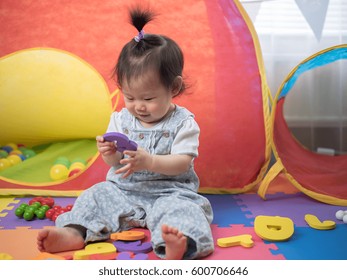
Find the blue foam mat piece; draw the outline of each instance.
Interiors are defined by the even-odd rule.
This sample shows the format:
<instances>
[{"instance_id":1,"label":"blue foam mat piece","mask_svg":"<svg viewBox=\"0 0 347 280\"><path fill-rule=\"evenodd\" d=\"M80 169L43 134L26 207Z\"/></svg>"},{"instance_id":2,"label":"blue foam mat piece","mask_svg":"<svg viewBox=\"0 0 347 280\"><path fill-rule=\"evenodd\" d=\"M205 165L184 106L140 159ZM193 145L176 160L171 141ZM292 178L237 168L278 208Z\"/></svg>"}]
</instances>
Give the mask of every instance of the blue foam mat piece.
<instances>
[{"instance_id":1,"label":"blue foam mat piece","mask_svg":"<svg viewBox=\"0 0 347 280\"><path fill-rule=\"evenodd\" d=\"M338 224L335 229L329 230L318 230L306 227L296 227L293 235L289 240L281 242L266 242L275 244L278 248L276 251L271 250L274 255L279 254L284 255L287 260L347 260L347 224Z\"/></svg>"},{"instance_id":2,"label":"blue foam mat piece","mask_svg":"<svg viewBox=\"0 0 347 280\"><path fill-rule=\"evenodd\" d=\"M210 202L213 207L214 217L212 224L216 224L220 227L228 227L232 224L242 224L246 226L252 226L253 218L249 218L251 212L243 210L239 205L235 195L231 195L225 194L221 195L215 194L217 195L204 195Z\"/></svg>"}]
</instances>

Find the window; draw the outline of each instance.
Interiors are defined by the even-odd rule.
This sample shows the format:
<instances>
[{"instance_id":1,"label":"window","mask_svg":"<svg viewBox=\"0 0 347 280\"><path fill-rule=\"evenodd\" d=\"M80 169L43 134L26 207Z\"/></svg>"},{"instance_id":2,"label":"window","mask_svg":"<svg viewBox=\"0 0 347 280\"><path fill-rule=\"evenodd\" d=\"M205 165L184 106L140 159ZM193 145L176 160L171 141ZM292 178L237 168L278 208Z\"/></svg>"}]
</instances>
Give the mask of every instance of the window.
<instances>
[{"instance_id":1,"label":"window","mask_svg":"<svg viewBox=\"0 0 347 280\"><path fill-rule=\"evenodd\" d=\"M347 43L347 1L341 0L290 0L250 1L241 1L249 14L257 12L252 22L258 35L262 51L268 83L273 96L275 95L280 86L291 70L303 60L319 51L332 46ZM309 71L300 76L298 80L286 98L284 114L287 122L293 133L300 142L310 149L315 151L319 148L327 148L335 150L336 154L347 153L347 61L338 61L326 66ZM307 9L317 17L322 15L323 21L315 20L309 24L307 20L308 15L304 16L302 10ZM319 13L319 9L327 5L326 13Z\"/></svg>"}]
</instances>

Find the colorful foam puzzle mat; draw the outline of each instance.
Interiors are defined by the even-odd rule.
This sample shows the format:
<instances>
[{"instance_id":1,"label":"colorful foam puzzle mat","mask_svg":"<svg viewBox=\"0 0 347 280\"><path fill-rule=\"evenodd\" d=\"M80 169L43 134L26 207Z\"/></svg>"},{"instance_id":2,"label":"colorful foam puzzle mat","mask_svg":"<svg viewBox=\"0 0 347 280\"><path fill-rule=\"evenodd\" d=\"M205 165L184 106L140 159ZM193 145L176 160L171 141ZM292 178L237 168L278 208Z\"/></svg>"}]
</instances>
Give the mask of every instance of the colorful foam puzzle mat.
<instances>
[{"instance_id":1,"label":"colorful foam puzzle mat","mask_svg":"<svg viewBox=\"0 0 347 280\"><path fill-rule=\"evenodd\" d=\"M335 217L336 212L342 207L325 204L310 198L301 193L288 193L278 192L269 195L267 200L263 200L255 193L218 195L214 194L204 194L211 202L214 212L214 218L211 226L215 244L215 251L204 259L209 260L347 260L347 249L345 241L347 234L347 225ZM41 228L54 226L54 222L48 219L36 219L29 221L18 218L15 214L15 209L22 203L27 203L34 197L1 197L0 202L0 256L9 256L15 260L52 259L52 258L73 259L74 251L64 252L52 255L42 255L36 248L36 235ZM259 215L287 217L294 222L294 233L289 240L276 242L264 240L256 234L254 227L254 219ZM142 231L146 236L138 244L116 241L114 245L122 245L116 253L104 256L94 255L92 259L109 259L160 260L148 247L151 238L149 230L145 228L136 228L131 230ZM242 246L222 247L217 245L217 239L243 235L251 235L254 246L247 248ZM314 214L320 221L331 220L337 224L334 229L326 230L318 230L310 227L305 221L305 214ZM74 203L76 197L54 197L55 204L63 207Z\"/></svg>"}]
</instances>

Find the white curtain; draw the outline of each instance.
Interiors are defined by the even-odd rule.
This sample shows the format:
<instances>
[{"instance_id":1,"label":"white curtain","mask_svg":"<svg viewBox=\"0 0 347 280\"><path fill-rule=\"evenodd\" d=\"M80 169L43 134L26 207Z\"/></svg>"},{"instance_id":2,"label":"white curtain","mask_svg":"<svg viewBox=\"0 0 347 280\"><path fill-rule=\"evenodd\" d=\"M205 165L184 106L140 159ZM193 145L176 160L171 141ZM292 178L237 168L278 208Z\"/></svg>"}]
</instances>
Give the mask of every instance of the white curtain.
<instances>
[{"instance_id":1,"label":"white curtain","mask_svg":"<svg viewBox=\"0 0 347 280\"><path fill-rule=\"evenodd\" d=\"M274 97L280 86L291 70L303 60L323 49L341 44L347 44L347 0L340 0L245 0L241 2L251 18L259 38L265 65L268 84ZM340 60L326 66L309 71L300 76L293 88L286 97L284 113L287 122L292 132L299 141L312 151L323 150L338 154L347 153L347 61Z\"/></svg>"}]
</instances>

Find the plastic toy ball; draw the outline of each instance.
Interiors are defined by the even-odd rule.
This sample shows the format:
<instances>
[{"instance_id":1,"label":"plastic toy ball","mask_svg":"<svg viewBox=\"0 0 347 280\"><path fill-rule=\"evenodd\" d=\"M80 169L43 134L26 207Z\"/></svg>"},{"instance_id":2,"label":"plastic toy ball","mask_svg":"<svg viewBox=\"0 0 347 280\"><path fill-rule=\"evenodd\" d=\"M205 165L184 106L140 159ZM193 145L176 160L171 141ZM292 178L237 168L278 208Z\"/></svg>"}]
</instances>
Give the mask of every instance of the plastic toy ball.
<instances>
[{"instance_id":1,"label":"plastic toy ball","mask_svg":"<svg viewBox=\"0 0 347 280\"><path fill-rule=\"evenodd\" d=\"M346 216L347 216L347 211L342 210L338 210L336 213L336 218L339 220L343 220L343 217Z\"/></svg>"},{"instance_id":2,"label":"plastic toy ball","mask_svg":"<svg viewBox=\"0 0 347 280\"><path fill-rule=\"evenodd\" d=\"M26 203L21 203L19 206L19 208L21 208L25 210L29 205Z\"/></svg>"},{"instance_id":3,"label":"plastic toy ball","mask_svg":"<svg viewBox=\"0 0 347 280\"><path fill-rule=\"evenodd\" d=\"M18 151L19 149L22 153L26 150L28 149L24 146L19 146L18 149Z\"/></svg>"},{"instance_id":4,"label":"plastic toy ball","mask_svg":"<svg viewBox=\"0 0 347 280\"><path fill-rule=\"evenodd\" d=\"M12 150L17 150L18 149L18 145L14 143L9 143L5 146L8 146L12 148Z\"/></svg>"},{"instance_id":5,"label":"plastic toy ball","mask_svg":"<svg viewBox=\"0 0 347 280\"><path fill-rule=\"evenodd\" d=\"M69 177L70 177L74 176L78 174L83 170L81 169L76 168L76 169L69 170L68 178Z\"/></svg>"},{"instance_id":6,"label":"plastic toy ball","mask_svg":"<svg viewBox=\"0 0 347 280\"><path fill-rule=\"evenodd\" d=\"M25 156L22 154L17 155L20 157L22 161L26 160Z\"/></svg>"},{"instance_id":7,"label":"plastic toy ball","mask_svg":"<svg viewBox=\"0 0 347 280\"><path fill-rule=\"evenodd\" d=\"M55 161L54 164L60 164L65 165L68 169L70 165L70 162L68 158L61 156L62 157L58 157Z\"/></svg>"},{"instance_id":8,"label":"plastic toy ball","mask_svg":"<svg viewBox=\"0 0 347 280\"><path fill-rule=\"evenodd\" d=\"M342 221L347 224L347 211L342 210L338 210L336 213L336 217L337 219Z\"/></svg>"},{"instance_id":9,"label":"plastic toy ball","mask_svg":"<svg viewBox=\"0 0 347 280\"><path fill-rule=\"evenodd\" d=\"M12 166L10 161L6 158L2 158L1 160L0 158L0 171L5 170L5 169L10 167Z\"/></svg>"},{"instance_id":10,"label":"plastic toy ball","mask_svg":"<svg viewBox=\"0 0 347 280\"><path fill-rule=\"evenodd\" d=\"M46 211L43 209L38 209L34 212L36 216L36 217L40 219L44 219L45 217Z\"/></svg>"},{"instance_id":11,"label":"plastic toy ball","mask_svg":"<svg viewBox=\"0 0 347 280\"><path fill-rule=\"evenodd\" d=\"M9 160L11 164L11 165L15 165L21 162L22 162L22 160L20 156L18 155L10 155L6 158Z\"/></svg>"},{"instance_id":12,"label":"plastic toy ball","mask_svg":"<svg viewBox=\"0 0 347 280\"><path fill-rule=\"evenodd\" d=\"M33 219L35 214L34 215L34 211L25 211L23 215L23 218L27 221L29 221Z\"/></svg>"},{"instance_id":13,"label":"plastic toy ball","mask_svg":"<svg viewBox=\"0 0 347 280\"><path fill-rule=\"evenodd\" d=\"M0 152L0 158L6 158L8 155L8 153L4 150L1 149Z\"/></svg>"},{"instance_id":14,"label":"plastic toy ball","mask_svg":"<svg viewBox=\"0 0 347 280\"><path fill-rule=\"evenodd\" d=\"M10 153L13 149L11 146L7 145L5 146L3 146L2 149L3 150L7 152L8 153Z\"/></svg>"},{"instance_id":15,"label":"plastic toy ball","mask_svg":"<svg viewBox=\"0 0 347 280\"><path fill-rule=\"evenodd\" d=\"M23 208L18 207L15 211L15 214L16 216L21 218L21 216L22 218L25 211L25 209Z\"/></svg>"},{"instance_id":16,"label":"plastic toy ball","mask_svg":"<svg viewBox=\"0 0 347 280\"><path fill-rule=\"evenodd\" d=\"M76 162L72 163L69 169L70 169L70 171L74 169L80 169L82 170L86 168L85 164L84 164L80 162Z\"/></svg>"},{"instance_id":17,"label":"plastic toy ball","mask_svg":"<svg viewBox=\"0 0 347 280\"><path fill-rule=\"evenodd\" d=\"M14 155L12 154L17 155L21 155L22 153L23 152L17 149L16 150L12 150L10 153L10 155Z\"/></svg>"},{"instance_id":18,"label":"plastic toy ball","mask_svg":"<svg viewBox=\"0 0 347 280\"><path fill-rule=\"evenodd\" d=\"M25 157L26 158L30 158L36 155L35 151L34 151L30 149L24 149L23 154Z\"/></svg>"},{"instance_id":19,"label":"plastic toy ball","mask_svg":"<svg viewBox=\"0 0 347 280\"><path fill-rule=\"evenodd\" d=\"M53 198L49 197L45 197L47 198L42 198L41 203L43 205L48 205L50 208L54 206L55 202Z\"/></svg>"},{"instance_id":20,"label":"plastic toy ball","mask_svg":"<svg viewBox=\"0 0 347 280\"><path fill-rule=\"evenodd\" d=\"M50 209L48 210L47 210L45 214L46 218L51 219L53 215L55 212L55 210L54 209Z\"/></svg>"},{"instance_id":21,"label":"plastic toy ball","mask_svg":"<svg viewBox=\"0 0 347 280\"><path fill-rule=\"evenodd\" d=\"M76 158L72 160L71 163L72 164L76 162L82 163L84 165L88 164L87 163L87 161L81 158Z\"/></svg>"},{"instance_id":22,"label":"plastic toy ball","mask_svg":"<svg viewBox=\"0 0 347 280\"><path fill-rule=\"evenodd\" d=\"M46 209L48 209L54 206L55 202L53 198L49 197L41 197L39 196L34 198L29 201L29 205L33 204L37 202L39 202L41 204L41 208L44 207L49 207Z\"/></svg>"},{"instance_id":23,"label":"plastic toy ball","mask_svg":"<svg viewBox=\"0 0 347 280\"><path fill-rule=\"evenodd\" d=\"M50 178L55 181L62 180L66 179L68 176L69 171L67 167L65 165L59 164L55 164L57 165L53 165L50 170Z\"/></svg>"}]
</instances>

